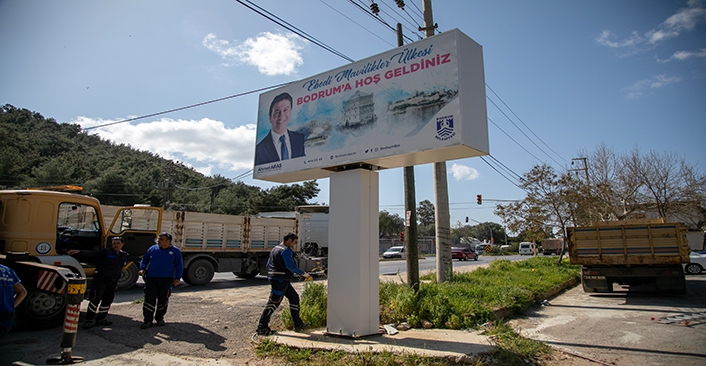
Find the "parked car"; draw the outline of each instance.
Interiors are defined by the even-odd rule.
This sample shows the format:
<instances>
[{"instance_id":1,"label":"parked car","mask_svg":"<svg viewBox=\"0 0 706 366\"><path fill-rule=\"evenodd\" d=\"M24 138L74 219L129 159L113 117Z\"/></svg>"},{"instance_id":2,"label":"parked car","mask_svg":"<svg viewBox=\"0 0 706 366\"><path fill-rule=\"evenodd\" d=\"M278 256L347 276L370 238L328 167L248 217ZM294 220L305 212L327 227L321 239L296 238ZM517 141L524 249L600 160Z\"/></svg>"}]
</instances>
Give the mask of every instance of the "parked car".
<instances>
[{"instance_id":1,"label":"parked car","mask_svg":"<svg viewBox=\"0 0 706 366\"><path fill-rule=\"evenodd\" d=\"M395 258L405 258L405 250L404 246L393 246L386 250L382 255L382 257L386 259Z\"/></svg>"},{"instance_id":2,"label":"parked car","mask_svg":"<svg viewBox=\"0 0 706 366\"><path fill-rule=\"evenodd\" d=\"M706 266L706 254L702 254L694 252L690 252L690 262L684 265L684 270L686 274L698 274L702 272Z\"/></svg>"},{"instance_id":3,"label":"parked car","mask_svg":"<svg viewBox=\"0 0 706 366\"><path fill-rule=\"evenodd\" d=\"M456 247L452 247L452 259L467 260L472 259L477 261L478 260L478 256L476 252L468 248Z\"/></svg>"}]
</instances>

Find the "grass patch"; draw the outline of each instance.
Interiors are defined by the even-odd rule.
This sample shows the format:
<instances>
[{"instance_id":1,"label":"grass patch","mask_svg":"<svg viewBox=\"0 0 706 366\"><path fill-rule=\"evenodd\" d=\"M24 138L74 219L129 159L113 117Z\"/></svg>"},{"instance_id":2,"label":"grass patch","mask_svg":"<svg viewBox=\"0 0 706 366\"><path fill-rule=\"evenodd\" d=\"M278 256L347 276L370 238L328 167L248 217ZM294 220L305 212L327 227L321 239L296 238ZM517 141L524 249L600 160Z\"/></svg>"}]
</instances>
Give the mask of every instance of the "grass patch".
<instances>
[{"instance_id":1,"label":"grass patch","mask_svg":"<svg viewBox=\"0 0 706 366\"><path fill-rule=\"evenodd\" d=\"M535 257L524 261L495 260L486 268L479 268L471 272L454 274L452 283L436 283L436 273L425 274L421 279L429 281L421 284L418 296L404 284L380 283L381 324L405 322L413 326L419 326L421 321L426 320L431 322L435 328L460 329L476 329L477 325L490 321L498 321L494 310L505 309L511 314L523 313L532 305L544 300L541 296L557 285L579 276L579 266L570 266L567 261L558 264L556 259Z\"/></svg>"},{"instance_id":2,"label":"grass patch","mask_svg":"<svg viewBox=\"0 0 706 366\"><path fill-rule=\"evenodd\" d=\"M300 307L300 316L304 322L309 323L311 327L318 327L325 326L326 322L327 302L327 287L320 283L310 282L306 282L301 296ZM286 328L293 329L294 325L289 309L285 308L282 312L282 321Z\"/></svg>"},{"instance_id":3,"label":"grass patch","mask_svg":"<svg viewBox=\"0 0 706 366\"><path fill-rule=\"evenodd\" d=\"M260 358L278 359L275 363L291 365L302 365L329 366L333 364L342 364L360 366L385 366L420 365L435 366L467 364L479 366L490 365L524 366L531 364L536 364L540 357L551 352L550 347L540 342L525 338L516 333L509 325L501 323L483 332L490 337L497 343L497 349L489 354L481 354L474 360L457 360L425 357L413 354L402 354L386 352L376 353L360 353L350 354L343 351L331 351L304 349L295 348L275 343L268 339L263 339L256 348L255 353Z\"/></svg>"},{"instance_id":4,"label":"grass patch","mask_svg":"<svg viewBox=\"0 0 706 366\"><path fill-rule=\"evenodd\" d=\"M483 333L494 339L499 349L491 354L481 355L474 361L476 365L522 365L533 364L542 356L550 352L550 348L545 344L522 337L496 316L497 309L505 309L510 314L521 314L531 306L544 300L543 296L551 289L569 280L579 278L580 266L570 266L565 259L560 265L555 258L534 257L523 261L494 260L488 268L479 268L471 272L454 274L452 283L436 283L436 274L432 273L422 276L425 281L420 286L418 294L404 284L380 282L380 324L407 322L414 327L419 327L425 322L431 322L434 328L453 329L478 329L480 324L492 322L494 326ZM327 365L336 364L363 365L451 365L458 363L453 360L428 358L415 355L405 355L386 353L366 353L350 354L340 351L328 351L293 348L276 344L266 339L257 346L256 353L262 357L275 357L287 364L298 365ZM326 286L318 283L307 283L302 293L301 318L315 327L326 325ZM288 309L283 309L282 314L283 323L290 329L293 325Z\"/></svg>"},{"instance_id":5,"label":"grass patch","mask_svg":"<svg viewBox=\"0 0 706 366\"><path fill-rule=\"evenodd\" d=\"M281 360L281 364L294 365L302 365L325 366L343 364L353 366L379 366L415 365L442 366L452 364L448 360L438 359L411 354L400 354L387 352L377 353L360 353L350 354L343 351L330 351L303 349L299 349L275 343L267 339L263 339L258 345L255 352L258 357L276 358Z\"/></svg>"}]
</instances>

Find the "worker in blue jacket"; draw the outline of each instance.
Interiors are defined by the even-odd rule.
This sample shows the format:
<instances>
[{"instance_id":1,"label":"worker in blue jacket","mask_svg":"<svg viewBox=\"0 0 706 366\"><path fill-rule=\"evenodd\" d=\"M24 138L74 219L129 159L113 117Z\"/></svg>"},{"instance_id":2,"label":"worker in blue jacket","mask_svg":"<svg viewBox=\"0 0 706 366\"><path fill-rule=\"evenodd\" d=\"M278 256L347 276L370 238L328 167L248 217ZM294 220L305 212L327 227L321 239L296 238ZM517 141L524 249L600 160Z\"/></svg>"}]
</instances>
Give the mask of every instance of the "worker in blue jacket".
<instances>
[{"instance_id":1,"label":"worker in blue jacket","mask_svg":"<svg viewBox=\"0 0 706 366\"><path fill-rule=\"evenodd\" d=\"M182 256L180 250L171 244L172 239L172 235L165 232L159 234L156 245L151 246L144 255L140 263L138 275L142 275L145 283L145 300L143 306L143 313L144 321L140 329L146 329L152 327L154 319L156 326L161 326L165 325L164 317L167 311L168 303L168 299L171 293L171 286L179 286L183 270Z\"/></svg>"},{"instance_id":2,"label":"worker in blue jacket","mask_svg":"<svg viewBox=\"0 0 706 366\"><path fill-rule=\"evenodd\" d=\"M291 249L297 242L298 238L296 234L292 233L288 233L284 237L282 242L271 250L267 264L268 273L268 277L271 287L271 292L266 305L260 318L256 332L259 335L267 336L274 333L268 326L271 316L277 308L285 296L288 299L290 311L294 325L294 330L298 332L302 331L308 328L309 324L303 322L299 315L300 311L300 300L297 292L291 285L291 281L295 274L310 280L311 276L296 266L293 259L293 253Z\"/></svg>"}]
</instances>

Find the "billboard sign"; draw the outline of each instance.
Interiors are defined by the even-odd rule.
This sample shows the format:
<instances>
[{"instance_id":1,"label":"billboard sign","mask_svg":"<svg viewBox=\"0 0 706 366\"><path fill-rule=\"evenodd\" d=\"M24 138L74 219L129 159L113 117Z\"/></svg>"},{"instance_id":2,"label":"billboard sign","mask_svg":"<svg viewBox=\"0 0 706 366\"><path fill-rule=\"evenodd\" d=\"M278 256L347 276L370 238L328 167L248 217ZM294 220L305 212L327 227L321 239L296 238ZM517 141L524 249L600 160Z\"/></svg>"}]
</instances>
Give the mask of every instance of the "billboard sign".
<instances>
[{"instance_id":1,"label":"billboard sign","mask_svg":"<svg viewBox=\"0 0 706 366\"><path fill-rule=\"evenodd\" d=\"M482 50L481 46L456 29L287 85L260 95L256 139L254 178L284 183L328 177L331 173L348 166L365 165L383 169L437 162L488 154L489 150Z\"/></svg>"}]
</instances>

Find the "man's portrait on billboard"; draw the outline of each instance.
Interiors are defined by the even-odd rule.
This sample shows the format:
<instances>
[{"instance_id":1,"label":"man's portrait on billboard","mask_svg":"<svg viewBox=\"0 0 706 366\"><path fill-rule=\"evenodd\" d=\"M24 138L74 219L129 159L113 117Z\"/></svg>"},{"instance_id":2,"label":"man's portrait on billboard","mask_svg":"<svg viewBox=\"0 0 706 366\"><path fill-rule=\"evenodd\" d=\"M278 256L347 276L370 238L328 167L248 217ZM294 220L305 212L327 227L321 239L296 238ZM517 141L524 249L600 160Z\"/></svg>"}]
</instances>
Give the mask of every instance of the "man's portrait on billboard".
<instances>
[{"instance_id":1,"label":"man's portrait on billboard","mask_svg":"<svg viewBox=\"0 0 706 366\"><path fill-rule=\"evenodd\" d=\"M271 126L270 132L256 145L255 160L255 165L268 164L274 162L286 160L305 156L305 148L304 146L305 138L303 134L286 129L292 113L292 96L285 92L278 95L272 100L269 110L269 118Z\"/></svg>"}]
</instances>

